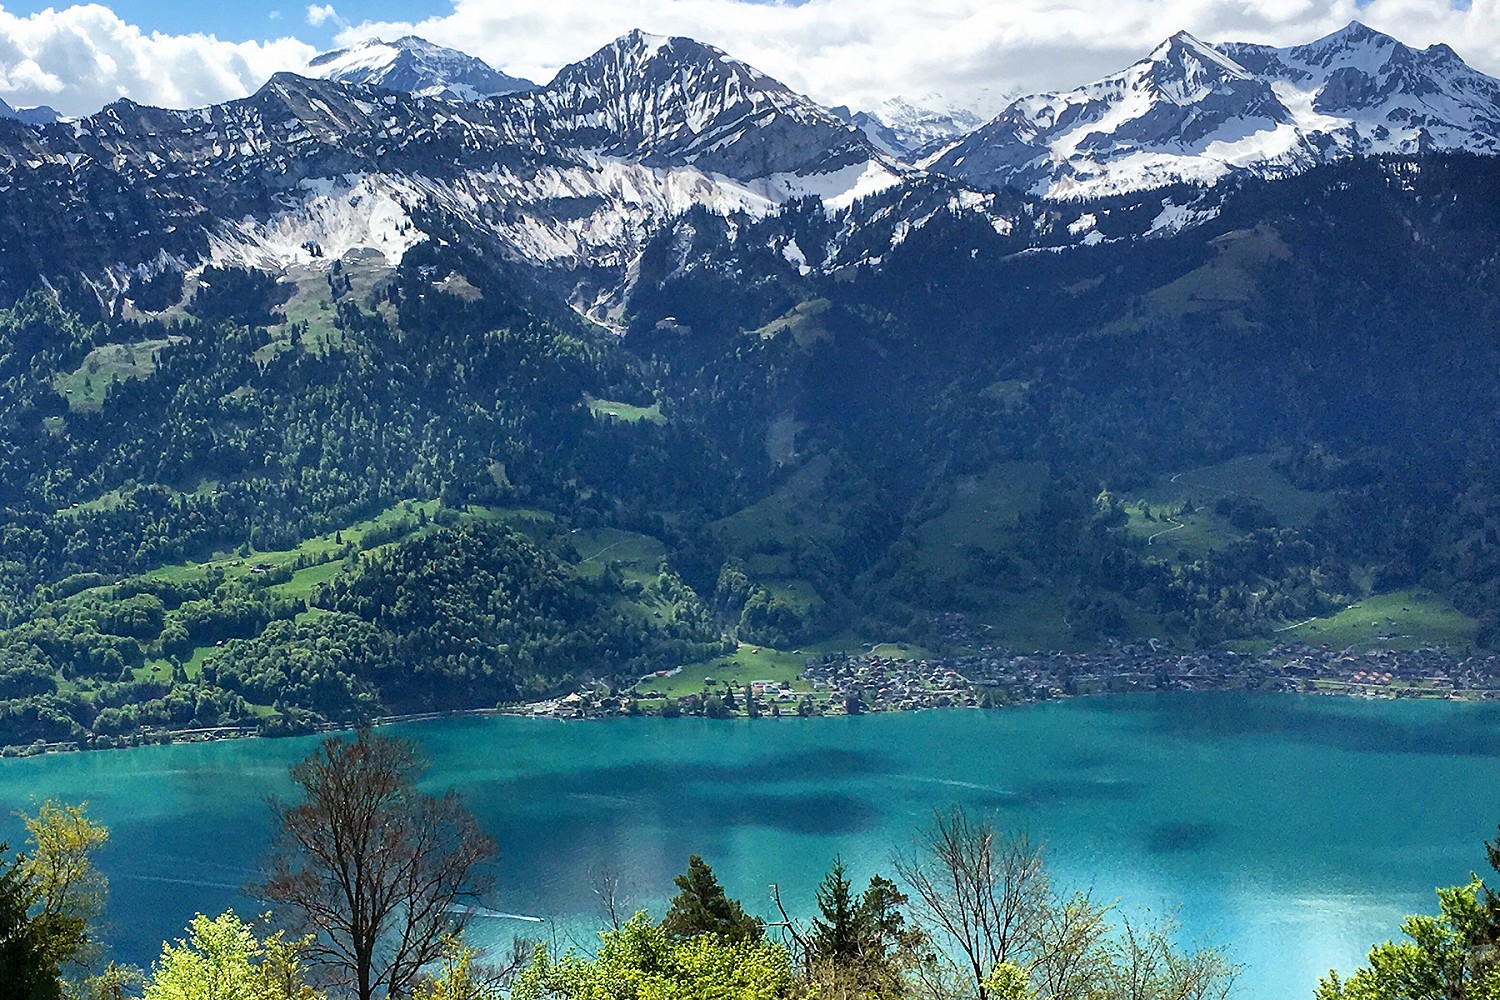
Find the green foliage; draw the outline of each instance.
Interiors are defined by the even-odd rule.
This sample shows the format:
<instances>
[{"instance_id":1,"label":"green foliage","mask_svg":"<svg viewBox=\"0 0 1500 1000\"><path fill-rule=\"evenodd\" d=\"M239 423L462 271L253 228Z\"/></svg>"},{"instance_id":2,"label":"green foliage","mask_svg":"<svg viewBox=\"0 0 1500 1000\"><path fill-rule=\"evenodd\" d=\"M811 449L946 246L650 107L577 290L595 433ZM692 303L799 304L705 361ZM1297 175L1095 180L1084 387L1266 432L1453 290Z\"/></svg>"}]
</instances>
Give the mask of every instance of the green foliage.
<instances>
[{"instance_id":1,"label":"green foliage","mask_svg":"<svg viewBox=\"0 0 1500 1000\"><path fill-rule=\"evenodd\" d=\"M864 996L902 996L906 991L903 976L921 962L926 949L926 936L908 923L901 909L908 901L893 882L878 875L873 876L866 891L856 899L841 859L837 858L814 894L821 918L814 919L809 937L809 958L815 980L840 992Z\"/></svg>"},{"instance_id":2,"label":"green foliage","mask_svg":"<svg viewBox=\"0 0 1500 1000\"><path fill-rule=\"evenodd\" d=\"M1024 970L1009 962L1003 962L996 966L985 978L983 986L992 1000L1033 1000L1035 995L1030 988L1029 978Z\"/></svg>"},{"instance_id":3,"label":"green foliage","mask_svg":"<svg viewBox=\"0 0 1500 1000\"><path fill-rule=\"evenodd\" d=\"M419 535L364 563L357 577L333 582L319 603L372 624L388 644L387 660L415 667L388 676L380 691L385 703L395 707L435 707L464 701L492 703L552 689L566 677L588 674L639 674L665 665L669 658L701 656L718 638L695 596L670 574L662 577L661 594L679 610L669 622L627 617L617 608L623 583L603 576L591 586L559 558L502 523L469 522Z\"/></svg>"},{"instance_id":4,"label":"green foliage","mask_svg":"<svg viewBox=\"0 0 1500 1000\"><path fill-rule=\"evenodd\" d=\"M501 992L491 979L480 972L476 960L478 953L476 949L457 940L451 941L436 971L417 985L412 995L414 1000L500 1000Z\"/></svg>"},{"instance_id":5,"label":"green foliage","mask_svg":"<svg viewBox=\"0 0 1500 1000\"><path fill-rule=\"evenodd\" d=\"M19 867L6 861L0 873L0 997L4 1000L58 1000L61 996L60 968L57 961L55 940L60 929L65 938L73 937L72 928L56 928L56 921L34 920L31 915L32 893Z\"/></svg>"},{"instance_id":6,"label":"green foliage","mask_svg":"<svg viewBox=\"0 0 1500 1000\"><path fill-rule=\"evenodd\" d=\"M83 806L65 805L49 799L39 804L35 813L21 815L28 833L27 850L8 863L0 859L0 998L7 1000L54 1000L62 995L64 972L89 965L98 955L97 921L103 909L107 883L95 865L94 855L108 839L108 830L87 820Z\"/></svg>"},{"instance_id":7,"label":"green foliage","mask_svg":"<svg viewBox=\"0 0 1500 1000\"><path fill-rule=\"evenodd\" d=\"M531 964L520 973L512 989L513 1000L717 1000L733 996L737 1000L768 1000L795 995L796 985L785 950L754 938L730 939L711 933L682 938L651 922L645 913L639 913L618 930L603 932L597 956L591 960L569 953L554 960L545 947L539 948Z\"/></svg>"},{"instance_id":8,"label":"green foliage","mask_svg":"<svg viewBox=\"0 0 1500 1000\"><path fill-rule=\"evenodd\" d=\"M1021 240L1044 239L1060 220L1019 211L1016 230L999 234L967 214L940 213L874 268L803 276L767 248L793 235L816 260L829 223L804 204L747 225L769 238L731 238L726 221L697 211L669 224L645 248L624 342L586 325L554 294L444 222L396 268L344 263L279 284L271 275L210 267L179 319L89 324L38 292L0 315L0 743L140 739L150 727L273 725L282 729L384 709L468 707L562 691L585 676L700 661L720 630L761 646L798 647L839 632L943 644L942 614L961 613L1001 645L1071 648L1148 635L1183 648L1258 637L1376 596L1431 592L1434 600L1388 630L1312 622L1284 638L1492 645L1500 634L1500 483L1488 414L1500 409L1500 369L1483 333L1493 328L1494 163L1424 156L1409 185L1392 185L1381 162L1349 162L1233 194L1219 218L1173 236L1058 254L1016 254ZM527 589L492 623L477 592L376 544L417 545L440 501L447 511L526 506L553 520L530 541L567 565L582 557L599 586ZM315 652L316 671L287 668L325 638L278 626L312 608L349 613L388 637L411 625L392 654L416 674L400 692L334 649ZM292 681L281 710L197 676L213 648L253 639L256 676ZM647 536L667 575L599 550L568 552L568 540ZM371 604L416 592L400 572L457 600L459 612ZM371 532L364 556L352 527L414 497L421 515ZM169 306L183 291L166 275L140 289L144 301ZM511 567L544 563L502 541Z\"/></svg>"},{"instance_id":9,"label":"green foliage","mask_svg":"<svg viewBox=\"0 0 1500 1000\"><path fill-rule=\"evenodd\" d=\"M686 872L675 877L674 881L679 890L661 924L661 929L674 940L686 940L711 934L730 943L759 942L763 934L763 922L747 914L738 900L728 898L709 865L697 855L692 855Z\"/></svg>"},{"instance_id":10,"label":"green foliage","mask_svg":"<svg viewBox=\"0 0 1500 1000\"><path fill-rule=\"evenodd\" d=\"M1476 876L1464 885L1438 889L1438 915L1409 915L1400 927L1407 940L1384 942L1367 953L1366 964L1346 979L1333 971L1319 983L1316 1000L1495 1000L1500 997L1500 897ZM1490 866L1500 874L1500 832L1484 846Z\"/></svg>"},{"instance_id":11,"label":"green foliage","mask_svg":"<svg viewBox=\"0 0 1500 1000\"><path fill-rule=\"evenodd\" d=\"M229 910L215 919L198 914L188 923L188 938L164 945L162 954L146 981L144 1000L317 1000L318 994L304 980L301 955L306 943L287 943L279 931L262 942L256 938L253 928Z\"/></svg>"},{"instance_id":12,"label":"green foliage","mask_svg":"<svg viewBox=\"0 0 1500 1000\"><path fill-rule=\"evenodd\" d=\"M1477 880L1466 885L1438 890L1439 916L1415 915L1405 918L1401 928L1409 940L1379 944L1368 953L1365 965L1346 980L1333 971L1318 985L1317 1000L1449 1000L1455 996L1471 1000L1492 1000L1500 996L1500 961L1496 961L1492 942L1494 933L1478 895L1483 885Z\"/></svg>"}]
</instances>

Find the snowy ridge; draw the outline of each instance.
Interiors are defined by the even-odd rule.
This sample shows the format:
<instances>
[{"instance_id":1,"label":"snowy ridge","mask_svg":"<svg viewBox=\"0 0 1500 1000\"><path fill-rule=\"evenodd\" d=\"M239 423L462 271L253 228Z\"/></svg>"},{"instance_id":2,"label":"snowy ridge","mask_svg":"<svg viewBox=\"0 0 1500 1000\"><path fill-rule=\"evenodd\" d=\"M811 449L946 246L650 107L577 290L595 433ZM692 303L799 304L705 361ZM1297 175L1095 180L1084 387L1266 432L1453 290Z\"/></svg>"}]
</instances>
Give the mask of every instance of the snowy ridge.
<instances>
[{"instance_id":1,"label":"snowy ridge","mask_svg":"<svg viewBox=\"0 0 1500 1000\"><path fill-rule=\"evenodd\" d=\"M43 265L61 269L43 276L118 292L131 274L147 276L161 259L192 267L206 260L269 269L304 263L326 264L352 251L376 251L393 264L422 239L429 218L464 225L509 256L598 284L621 278L654 230L667 219L701 205L718 214L766 216L793 198L818 197L832 210L902 182L904 169L887 160L852 127L769 77L706 45L633 33L569 68L546 88L470 102L280 73L248 99L187 111L152 109L122 100L87 118L34 130L0 131L0 247L23 242L56 248ZM382 48L362 47L364 68L384 66ZM348 70L356 60L345 53L323 65Z\"/></svg>"},{"instance_id":2,"label":"snowy ridge","mask_svg":"<svg viewBox=\"0 0 1500 1000\"><path fill-rule=\"evenodd\" d=\"M8 118L17 120L29 125L41 125L50 124L59 120L61 116L52 108L45 105L28 108L16 108L0 98L0 118Z\"/></svg>"},{"instance_id":3,"label":"snowy ridge","mask_svg":"<svg viewBox=\"0 0 1500 1000\"><path fill-rule=\"evenodd\" d=\"M1069 91L1016 99L987 125L919 161L932 170L989 187L1009 185L1046 197L1102 196L1184 182L1213 183L1236 171L1274 178L1349 155L1454 150L1500 153L1500 82L1473 70L1445 45L1418 51L1356 22L1314 43L1285 49L1243 44L1210 45L1186 33L1176 34L1140 62L1095 83Z\"/></svg>"},{"instance_id":4,"label":"snowy ridge","mask_svg":"<svg viewBox=\"0 0 1500 1000\"><path fill-rule=\"evenodd\" d=\"M378 84L278 74L250 98L188 111L162 110L120 101L87 118L34 126L0 123L0 291L18 294L40 282L94 289L106 305L129 295L132 281L213 261L269 269L377 252L393 265L422 240L454 233L543 270L587 305L617 301L656 234L696 207L722 218L725 232L775 231L778 218L820 218L774 245L782 261L800 271L873 266L933 222L1016 235L1017 252L1168 234L1214 217L1222 190L1209 185L1234 173L1280 178L1340 156L1453 149L1500 154L1500 82L1475 72L1444 45L1418 51L1356 24L1309 45L1283 49L1244 45L1212 46L1182 32L1124 71L1075 91L1014 99L987 125L907 164L881 147L896 148L715 47L633 31L562 71L548 86L469 101L391 86L402 54L422 55L430 66L469 58L413 39L355 47L316 61L325 72ZM882 126L912 142L969 124L955 109L889 101ZM1111 206L1082 199L1129 194Z\"/></svg>"},{"instance_id":5,"label":"snowy ridge","mask_svg":"<svg viewBox=\"0 0 1500 1000\"><path fill-rule=\"evenodd\" d=\"M426 96L469 101L532 89L535 85L529 81L510 76L465 53L433 44L415 36L406 36L389 43L378 39L369 40L347 48L322 54L310 61L304 73L307 77L372 86Z\"/></svg>"},{"instance_id":6,"label":"snowy ridge","mask_svg":"<svg viewBox=\"0 0 1500 1000\"><path fill-rule=\"evenodd\" d=\"M563 68L547 86L523 99L534 119L554 143L657 163L687 164L743 180L788 172L804 175L835 172L852 165L880 162L881 154L858 131L826 109L748 65L711 46L684 37L662 37L635 30L583 60ZM899 173L889 170L894 183Z\"/></svg>"},{"instance_id":7,"label":"snowy ridge","mask_svg":"<svg viewBox=\"0 0 1500 1000\"><path fill-rule=\"evenodd\" d=\"M917 104L898 96L884 101L873 110L848 113L846 109L835 110L866 134L872 144L889 155L903 159L921 155L935 146L951 142L973 131L985 123L985 118L976 110L951 103L938 94L928 94Z\"/></svg>"}]
</instances>

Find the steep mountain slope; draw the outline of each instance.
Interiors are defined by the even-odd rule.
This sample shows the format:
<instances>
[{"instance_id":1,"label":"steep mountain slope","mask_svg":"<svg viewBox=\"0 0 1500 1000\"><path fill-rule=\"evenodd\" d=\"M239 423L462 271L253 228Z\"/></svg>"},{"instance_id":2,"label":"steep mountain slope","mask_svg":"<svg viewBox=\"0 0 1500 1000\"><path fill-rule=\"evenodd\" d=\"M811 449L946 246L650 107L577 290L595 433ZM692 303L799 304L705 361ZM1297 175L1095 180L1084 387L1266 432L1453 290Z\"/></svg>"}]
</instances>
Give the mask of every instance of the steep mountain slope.
<instances>
[{"instance_id":1,"label":"steep mountain slope","mask_svg":"<svg viewBox=\"0 0 1500 1000\"><path fill-rule=\"evenodd\" d=\"M372 248L396 263L436 216L459 221L477 241L531 263L587 277L600 270L617 282L658 220L702 204L718 212L767 213L789 198L815 194L836 205L899 182L900 173L853 128L775 81L705 45L632 33L562 72L547 88L476 102L456 102L280 73L251 98L191 111L156 110L121 101L82 121L34 129L0 123L0 281L12 299L44 279L56 286L87 289L113 308L138 283L164 271L187 271L207 261L270 268L337 257L356 247Z\"/></svg>"},{"instance_id":2,"label":"steep mountain slope","mask_svg":"<svg viewBox=\"0 0 1500 1000\"><path fill-rule=\"evenodd\" d=\"M308 63L305 76L347 83L367 85L425 96L464 100L472 100L533 89L534 83L497 71L482 61L457 50L439 46L414 36L404 36L393 42L372 39L347 48L321 54Z\"/></svg>"},{"instance_id":3,"label":"steep mountain slope","mask_svg":"<svg viewBox=\"0 0 1500 1000\"><path fill-rule=\"evenodd\" d=\"M0 118L9 118L17 120L29 125L42 125L49 124L58 120L60 116L55 110L48 106L44 105L28 108L15 108L5 101L0 100Z\"/></svg>"},{"instance_id":4,"label":"steep mountain slope","mask_svg":"<svg viewBox=\"0 0 1500 1000\"><path fill-rule=\"evenodd\" d=\"M1285 49L1239 44L1213 46L1182 32L1172 37L1143 60L1112 76L1069 92L1037 95L1012 101L993 121L923 162L933 170L984 186L1011 186L1051 197L1095 196L1150 188L1185 181L1211 184L1236 171L1277 178L1347 155L1420 152L1439 149L1500 153L1500 82L1471 69L1446 45L1418 51L1356 22L1312 44Z\"/></svg>"},{"instance_id":5,"label":"steep mountain slope","mask_svg":"<svg viewBox=\"0 0 1500 1000\"><path fill-rule=\"evenodd\" d=\"M917 104L898 96L885 101L872 110L849 113L846 109L834 109L861 130L876 146L886 153L903 159L923 152L942 144L949 144L983 125L986 119L975 111L946 101L939 94L929 94Z\"/></svg>"},{"instance_id":6,"label":"steep mountain slope","mask_svg":"<svg viewBox=\"0 0 1500 1000\"><path fill-rule=\"evenodd\" d=\"M784 491L724 531L735 555L768 576L828 562L859 582L861 607L884 600L931 615L960 610L1002 630L1043 626L1057 636L1191 634L1200 643L1280 627L1353 604L1365 590L1423 585L1498 628L1500 491L1492 443L1500 390L1494 237L1500 230L1500 158L1435 153L1421 158L1355 159L1320 166L1288 180L1228 183L1218 217L1164 237L1037 253L1024 208L1013 231L1001 233L978 212L943 211L885 252L877 266L826 271L823 248L844 252L840 226L795 208L729 233L701 215L682 220L647 250L625 345L673 364L671 386L740 460L782 463ZM1176 491L1177 476L1258 455L1271 483L1238 481L1192 499ZM795 242L813 267L798 267L775 249ZM1146 539L1189 519L1194 526L1153 547ZM1148 518L1139 496L1174 498ZM1300 489L1301 514L1276 506Z\"/></svg>"},{"instance_id":7,"label":"steep mountain slope","mask_svg":"<svg viewBox=\"0 0 1500 1000\"><path fill-rule=\"evenodd\" d=\"M687 38L657 36L634 30L586 59L566 67L529 101L534 119L555 143L638 160L650 166L687 165L742 181L756 181L755 189L774 197L780 184L789 192L818 188L844 197L890 185L896 179L861 134L827 110L775 80L715 48ZM832 185L849 184L843 191L805 182L807 178L824 175Z\"/></svg>"}]
</instances>

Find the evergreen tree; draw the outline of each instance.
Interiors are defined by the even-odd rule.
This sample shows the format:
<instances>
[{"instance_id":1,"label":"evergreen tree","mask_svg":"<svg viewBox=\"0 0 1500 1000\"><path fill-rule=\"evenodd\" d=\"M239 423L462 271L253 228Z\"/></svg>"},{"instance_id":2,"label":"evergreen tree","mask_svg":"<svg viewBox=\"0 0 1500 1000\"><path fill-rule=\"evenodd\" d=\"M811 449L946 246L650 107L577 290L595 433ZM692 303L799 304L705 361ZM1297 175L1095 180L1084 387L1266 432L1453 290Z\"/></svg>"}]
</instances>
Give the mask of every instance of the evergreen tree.
<instances>
[{"instance_id":1,"label":"evergreen tree","mask_svg":"<svg viewBox=\"0 0 1500 1000\"><path fill-rule=\"evenodd\" d=\"M660 926L675 939L686 939L712 933L730 942L757 942L764 934L761 920L746 914L738 900L729 899L709 865L699 855L692 855L686 872L673 879L680 890Z\"/></svg>"},{"instance_id":2,"label":"evergreen tree","mask_svg":"<svg viewBox=\"0 0 1500 1000\"><path fill-rule=\"evenodd\" d=\"M61 995L58 964L43 929L29 918L30 892L19 868L8 864L0 878L0 1000L57 1000Z\"/></svg>"},{"instance_id":3,"label":"evergreen tree","mask_svg":"<svg viewBox=\"0 0 1500 1000\"><path fill-rule=\"evenodd\" d=\"M861 947L860 913L851 891L851 885L841 858L836 857L830 870L820 884L816 892L816 900L822 918L813 920L812 941L816 959L833 961L842 964L851 964L859 958Z\"/></svg>"}]
</instances>

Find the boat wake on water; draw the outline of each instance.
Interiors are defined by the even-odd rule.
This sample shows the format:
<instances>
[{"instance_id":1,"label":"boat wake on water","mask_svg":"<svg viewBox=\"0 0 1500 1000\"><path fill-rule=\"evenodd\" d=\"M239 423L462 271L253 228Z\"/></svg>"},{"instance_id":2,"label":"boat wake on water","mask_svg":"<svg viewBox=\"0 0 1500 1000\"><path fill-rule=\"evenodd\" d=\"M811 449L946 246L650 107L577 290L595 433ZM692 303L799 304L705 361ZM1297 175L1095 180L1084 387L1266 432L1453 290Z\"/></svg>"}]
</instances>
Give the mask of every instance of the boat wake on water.
<instances>
[{"instance_id":1,"label":"boat wake on water","mask_svg":"<svg viewBox=\"0 0 1500 1000\"><path fill-rule=\"evenodd\" d=\"M180 878L134 873L120 873L112 876L113 878L131 880L183 885L240 891L244 886L222 882L199 880L187 878Z\"/></svg>"},{"instance_id":2,"label":"boat wake on water","mask_svg":"<svg viewBox=\"0 0 1500 1000\"><path fill-rule=\"evenodd\" d=\"M514 920L532 923L542 923L546 922L543 917L510 913L479 906L455 906L449 908L450 912L463 913L488 919L495 919Z\"/></svg>"}]
</instances>

